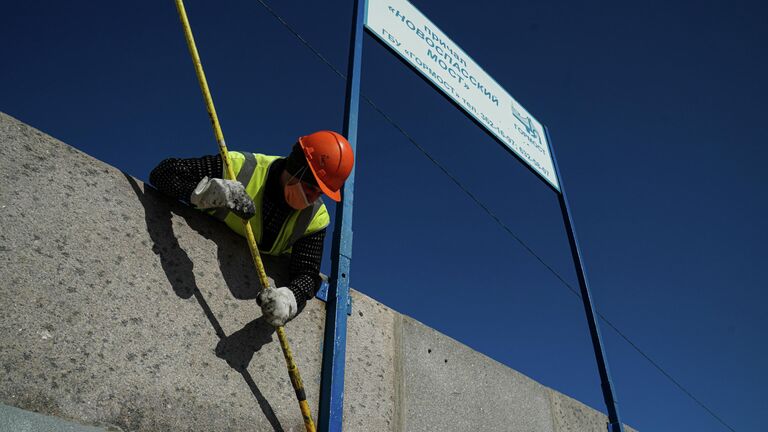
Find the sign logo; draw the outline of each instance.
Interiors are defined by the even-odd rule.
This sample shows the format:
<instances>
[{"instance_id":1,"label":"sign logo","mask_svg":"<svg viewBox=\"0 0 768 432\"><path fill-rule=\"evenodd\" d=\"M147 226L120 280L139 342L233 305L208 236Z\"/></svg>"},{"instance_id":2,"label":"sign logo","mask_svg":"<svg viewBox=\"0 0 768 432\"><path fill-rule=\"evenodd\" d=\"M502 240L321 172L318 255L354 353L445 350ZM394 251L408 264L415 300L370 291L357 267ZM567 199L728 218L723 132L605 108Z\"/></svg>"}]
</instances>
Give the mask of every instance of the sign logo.
<instances>
[{"instance_id":1,"label":"sign logo","mask_svg":"<svg viewBox=\"0 0 768 432\"><path fill-rule=\"evenodd\" d=\"M510 105L513 116L523 125L525 131L531 138L535 140L540 141L539 134L534 125L530 117L525 116L518 111L515 107L514 101Z\"/></svg>"}]
</instances>

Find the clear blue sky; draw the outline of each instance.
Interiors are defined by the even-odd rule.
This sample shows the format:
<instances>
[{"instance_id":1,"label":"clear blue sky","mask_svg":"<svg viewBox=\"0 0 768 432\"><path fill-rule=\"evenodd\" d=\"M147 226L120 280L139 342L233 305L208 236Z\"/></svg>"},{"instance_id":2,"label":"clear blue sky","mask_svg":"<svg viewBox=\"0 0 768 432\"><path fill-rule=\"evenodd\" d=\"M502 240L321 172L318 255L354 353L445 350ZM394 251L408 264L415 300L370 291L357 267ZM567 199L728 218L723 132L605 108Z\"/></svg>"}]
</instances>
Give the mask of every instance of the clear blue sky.
<instances>
[{"instance_id":1,"label":"clear blue sky","mask_svg":"<svg viewBox=\"0 0 768 432\"><path fill-rule=\"evenodd\" d=\"M766 188L768 71L766 9L764 2L725 1L573 2L452 2L421 0L413 3L479 63L525 107L550 128L571 203L597 307L633 341L737 431L761 431L768 408L763 391L768 387L766 335L768 209ZM604 409L581 302L368 105L362 104L357 167L352 285L363 292L552 387L600 409ZM213 154L217 152L173 2L4 1L0 18L1 110L143 180L162 157ZM284 155L297 136L322 128L341 129L345 84L254 0L219 2L188 1L187 7L229 147ZM554 192L369 36L365 37L363 90L575 287L576 281ZM728 431L677 389L610 329L603 329L624 420L642 431ZM271 5L337 67L345 71L352 1L311 2L284 0Z\"/></svg>"}]
</instances>

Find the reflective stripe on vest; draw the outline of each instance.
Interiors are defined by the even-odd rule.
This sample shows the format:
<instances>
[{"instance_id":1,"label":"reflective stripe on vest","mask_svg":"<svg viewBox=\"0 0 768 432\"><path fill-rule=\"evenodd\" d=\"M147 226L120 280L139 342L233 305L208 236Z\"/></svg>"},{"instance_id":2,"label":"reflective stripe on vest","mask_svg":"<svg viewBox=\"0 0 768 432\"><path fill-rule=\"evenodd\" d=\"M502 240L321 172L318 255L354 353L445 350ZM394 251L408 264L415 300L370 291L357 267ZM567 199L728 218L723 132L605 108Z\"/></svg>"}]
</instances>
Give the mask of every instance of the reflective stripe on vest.
<instances>
[{"instance_id":1,"label":"reflective stripe on vest","mask_svg":"<svg viewBox=\"0 0 768 432\"><path fill-rule=\"evenodd\" d=\"M238 181L245 186L247 192L254 201L256 208L256 215L249 222L253 230L257 243L261 241L262 233L261 207L263 191L271 164L280 157L244 152L229 152L231 165ZM294 211L288 216L276 238L271 249L267 251L260 249L263 253L271 255L289 254L294 243L301 238L325 228L329 225L330 219L326 208L319 197L312 205L300 211ZM225 222L228 226L240 235L244 236L244 230L241 218L225 209L219 209L211 213L214 217Z\"/></svg>"}]
</instances>

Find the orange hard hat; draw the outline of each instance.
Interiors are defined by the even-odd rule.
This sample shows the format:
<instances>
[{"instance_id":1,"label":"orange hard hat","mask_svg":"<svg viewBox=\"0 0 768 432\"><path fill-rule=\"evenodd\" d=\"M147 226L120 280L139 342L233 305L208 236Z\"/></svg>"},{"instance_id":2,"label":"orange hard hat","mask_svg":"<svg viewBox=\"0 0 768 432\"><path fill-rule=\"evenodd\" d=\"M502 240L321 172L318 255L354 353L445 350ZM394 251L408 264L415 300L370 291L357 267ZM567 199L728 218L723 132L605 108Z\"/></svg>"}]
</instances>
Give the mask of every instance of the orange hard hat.
<instances>
[{"instance_id":1,"label":"orange hard hat","mask_svg":"<svg viewBox=\"0 0 768 432\"><path fill-rule=\"evenodd\" d=\"M354 158L352 147L345 137L335 132L323 130L299 138L298 141L310 168L321 190L332 199L337 202L341 200L340 190L353 168Z\"/></svg>"}]
</instances>

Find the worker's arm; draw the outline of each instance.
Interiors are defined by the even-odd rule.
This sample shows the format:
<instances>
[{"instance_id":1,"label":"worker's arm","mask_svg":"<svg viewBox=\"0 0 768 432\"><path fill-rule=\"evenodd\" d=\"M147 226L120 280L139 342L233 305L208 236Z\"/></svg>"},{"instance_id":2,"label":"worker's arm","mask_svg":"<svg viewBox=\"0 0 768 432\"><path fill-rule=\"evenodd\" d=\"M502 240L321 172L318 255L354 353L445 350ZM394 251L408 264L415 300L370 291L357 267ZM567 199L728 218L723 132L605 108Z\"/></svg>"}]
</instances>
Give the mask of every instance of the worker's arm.
<instances>
[{"instance_id":1,"label":"worker's arm","mask_svg":"<svg viewBox=\"0 0 768 432\"><path fill-rule=\"evenodd\" d=\"M192 193L196 187L205 177L214 178L222 178L223 168L222 158L218 155L213 155L196 158L169 158L162 161L151 172L149 178L151 184L162 192L184 202L189 202Z\"/></svg>"},{"instance_id":2,"label":"worker's arm","mask_svg":"<svg viewBox=\"0 0 768 432\"><path fill-rule=\"evenodd\" d=\"M305 306L307 301L315 296L319 288L321 280L319 271L322 257L325 229L301 238L293 246L290 261L290 281L287 287L280 287L275 289L263 290L259 293L257 300L262 309L264 317L269 323L275 326L281 326L295 317Z\"/></svg>"},{"instance_id":3,"label":"worker's arm","mask_svg":"<svg viewBox=\"0 0 768 432\"><path fill-rule=\"evenodd\" d=\"M300 310L302 310L307 300L312 299L316 294L321 284L320 268L323 252L323 246L326 230L323 229L312 234L305 236L294 243L291 254L289 272L291 281L288 286L295 295Z\"/></svg>"},{"instance_id":4,"label":"worker's arm","mask_svg":"<svg viewBox=\"0 0 768 432\"><path fill-rule=\"evenodd\" d=\"M222 179L222 159L217 155L198 158L180 159L171 158L163 160L150 174L150 182L161 191L178 199L192 204L196 207L203 210L221 208L227 208L243 219L249 219L255 215L255 205L246 192L243 185L237 181Z\"/></svg>"}]
</instances>

